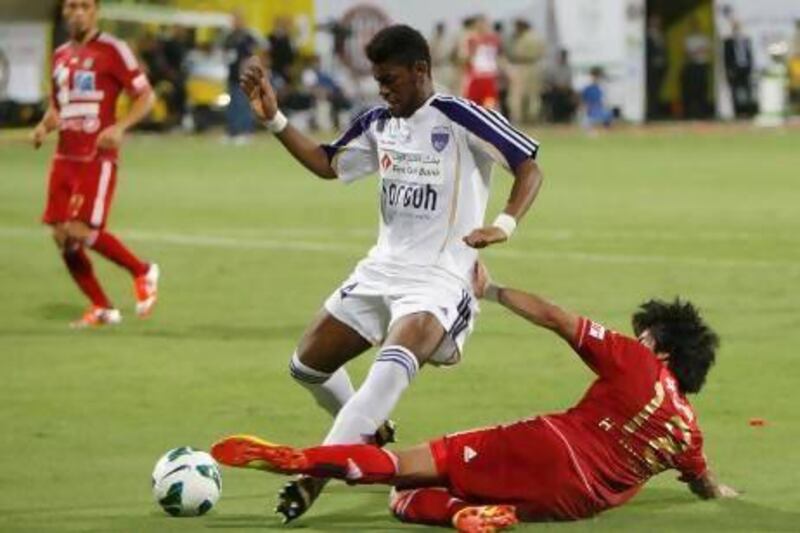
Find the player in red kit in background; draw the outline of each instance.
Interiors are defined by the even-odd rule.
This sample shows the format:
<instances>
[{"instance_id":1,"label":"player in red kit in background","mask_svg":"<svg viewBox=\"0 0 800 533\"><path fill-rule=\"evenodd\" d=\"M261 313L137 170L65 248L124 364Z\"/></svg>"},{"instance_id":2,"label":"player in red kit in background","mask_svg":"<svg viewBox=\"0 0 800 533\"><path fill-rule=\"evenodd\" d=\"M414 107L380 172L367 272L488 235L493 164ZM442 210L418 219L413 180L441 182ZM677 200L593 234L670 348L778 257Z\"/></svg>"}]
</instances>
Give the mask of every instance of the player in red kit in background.
<instances>
[{"instance_id":1,"label":"player in red kit in background","mask_svg":"<svg viewBox=\"0 0 800 533\"><path fill-rule=\"evenodd\" d=\"M466 51L462 52L462 56L466 59L465 70L464 97L486 108L497 109L499 104L499 96L498 79L500 72L501 39L491 28L488 19L483 15L478 15L473 22L473 30L465 41Z\"/></svg>"},{"instance_id":2,"label":"player in red kit in background","mask_svg":"<svg viewBox=\"0 0 800 533\"><path fill-rule=\"evenodd\" d=\"M222 464L280 472L339 478L352 483L381 483L395 485L390 504L393 512L402 521L454 526L461 531L483 533L503 529L519 521L575 520L590 517L632 499L650 477L670 469L678 470L691 491L702 498L737 497L737 491L717 482L709 469L695 412L685 396L700 391L715 357L718 339L690 303L678 300L669 303L653 300L644 303L632 318L635 339L610 330L589 319L575 315L530 293L494 285L482 265L477 265L474 286L476 296L495 301L524 318L561 336L598 377L577 405L562 413L544 415L504 425L449 435L414 448L393 452L368 445L339 445L300 449L277 445L246 435L229 437L215 444L211 453Z\"/></svg>"},{"instance_id":3,"label":"player in red kit in background","mask_svg":"<svg viewBox=\"0 0 800 533\"><path fill-rule=\"evenodd\" d=\"M91 307L73 326L80 327L119 323L122 315L111 303L96 278L86 248L90 248L128 271L134 279L137 316L148 316L156 302L159 271L157 264L142 261L105 227L116 183L118 152L125 132L148 114L154 102L153 91L129 47L114 37L97 29L98 0L63 0L63 16L70 40L54 51L50 104L42 120L31 133L34 147L39 148L48 132L59 129L58 145L51 166L47 199L43 222L51 226L54 239L75 282L91 302ZM115 117L117 98L124 89L133 98L130 112L118 122Z\"/></svg>"}]
</instances>

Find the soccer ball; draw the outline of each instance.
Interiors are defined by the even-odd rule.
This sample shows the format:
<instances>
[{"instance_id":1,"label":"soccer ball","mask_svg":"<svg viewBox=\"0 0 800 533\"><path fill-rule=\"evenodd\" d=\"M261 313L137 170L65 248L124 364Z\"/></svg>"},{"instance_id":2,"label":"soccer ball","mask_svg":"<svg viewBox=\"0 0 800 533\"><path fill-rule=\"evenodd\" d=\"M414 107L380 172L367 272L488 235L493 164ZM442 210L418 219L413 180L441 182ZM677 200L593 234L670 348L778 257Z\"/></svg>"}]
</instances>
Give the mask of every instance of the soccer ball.
<instances>
[{"instance_id":1,"label":"soccer ball","mask_svg":"<svg viewBox=\"0 0 800 533\"><path fill-rule=\"evenodd\" d=\"M187 447L179 447L168 451L157 462L152 474L152 490L154 498L164 511L173 516L200 516L209 511L217 502L221 493L221 478L218 465L208 453Z\"/></svg>"}]
</instances>

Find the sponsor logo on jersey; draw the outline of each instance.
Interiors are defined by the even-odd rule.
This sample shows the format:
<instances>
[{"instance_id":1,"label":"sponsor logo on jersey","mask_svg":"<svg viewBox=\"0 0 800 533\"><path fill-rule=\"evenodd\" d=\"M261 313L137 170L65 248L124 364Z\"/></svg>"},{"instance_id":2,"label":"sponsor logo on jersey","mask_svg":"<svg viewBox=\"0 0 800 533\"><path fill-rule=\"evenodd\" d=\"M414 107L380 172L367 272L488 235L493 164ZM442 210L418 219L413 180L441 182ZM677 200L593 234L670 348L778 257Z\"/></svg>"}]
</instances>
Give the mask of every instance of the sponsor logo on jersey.
<instances>
[{"instance_id":1,"label":"sponsor logo on jersey","mask_svg":"<svg viewBox=\"0 0 800 533\"><path fill-rule=\"evenodd\" d=\"M403 152L391 150L381 150L380 160L380 173L382 178L419 184L442 184L444 180L444 165L442 157L435 154L415 152Z\"/></svg>"},{"instance_id":2,"label":"sponsor logo on jersey","mask_svg":"<svg viewBox=\"0 0 800 533\"><path fill-rule=\"evenodd\" d=\"M438 193L432 185L428 184L410 184L390 182L384 181L382 185L382 204L384 208L389 207L396 207L409 208L427 211L435 211L437 206L438 197Z\"/></svg>"},{"instance_id":3,"label":"sponsor logo on jersey","mask_svg":"<svg viewBox=\"0 0 800 533\"><path fill-rule=\"evenodd\" d=\"M448 128L443 126L437 126L432 129L431 136L431 143L434 149L438 152L442 152L447 146L449 142L450 136L450 132Z\"/></svg>"},{"instance_id":4,"label":"sponsor logo on jersey","mask_svg":"<svg viewBox=\"0 0 800 533\"><path fill-rule=\"evenodd\" d=\"M95 72L86 70L76 70L73 77L73 90L78 93L91 93L95 91Z\"/></svg>"}]
</instances>

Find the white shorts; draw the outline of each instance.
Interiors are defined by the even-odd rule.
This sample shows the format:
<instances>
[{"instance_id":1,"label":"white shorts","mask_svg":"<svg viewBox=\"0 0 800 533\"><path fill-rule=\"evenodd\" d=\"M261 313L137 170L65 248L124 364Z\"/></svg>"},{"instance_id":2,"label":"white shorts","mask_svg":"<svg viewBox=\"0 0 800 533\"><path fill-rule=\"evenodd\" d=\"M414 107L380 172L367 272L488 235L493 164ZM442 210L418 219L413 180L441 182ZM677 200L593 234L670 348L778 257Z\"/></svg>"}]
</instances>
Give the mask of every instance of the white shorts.
<instances>
[{"instance_id":1,"label":"white shorts","mask_svg":"<svg viewBox=\"0 0 800 533\"><path fill-rule=\"evenodd\" d=\"M352 328L373 345L380 345L395 322L402 317L413 313L428 312L435 316L447 332L443 341L429 362L435 365L453 365L460 361L464 345L473 328L474 318L479 311L476 299L459 281L432 270L426 275L420 275L419 269L415 268L414 276L390 274L367 262L362 262L345 282L326 300L324 307L332 316Z\"/></svg>"}]
</instances>

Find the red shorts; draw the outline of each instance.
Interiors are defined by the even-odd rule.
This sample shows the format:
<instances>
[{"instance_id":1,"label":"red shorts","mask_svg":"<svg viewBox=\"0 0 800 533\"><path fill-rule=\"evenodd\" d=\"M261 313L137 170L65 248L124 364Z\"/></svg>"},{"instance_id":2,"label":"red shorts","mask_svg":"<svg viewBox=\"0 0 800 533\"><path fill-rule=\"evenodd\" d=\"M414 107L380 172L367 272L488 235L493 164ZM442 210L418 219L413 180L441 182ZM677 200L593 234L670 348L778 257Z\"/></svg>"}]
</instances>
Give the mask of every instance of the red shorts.
<instances>
[{"instance_id":1,"label":"red shorts","mask_svg":"<svg viewBox=\"0 0 800 533\"><path fill-rule=\"evenodd\" d=\"M499 98L497 84L495 78L487 77L477 77L469 80L467 84L465 97L470 100L484 107L493 108L497 106Z\"/></svg>"},{"instance_id":2,"label":"red shorts","mask_svg":"<svg viewBox=\"0 0 800 533\"><path fill-rule=\"evenodd\" d=\"M430 443L438 473L446 480L451 494L468 502L478 504L499 503L516 505L520 519L528 521L571 520L590 517L602 510L573 460L571 452L559 435L542 417L507 425L449 435Z\"/></svg>"},{"instance_id":3,"label":"red shorts","mask_svg":"<svg viewBox=\"0 0 800 533\"><path fill-rule=\"evenodd\" d=\"M107 159L94 159L90 161L78 161L56 158L52 163L49 179L47 202L42 219L45 224L53 224L76 220L82 221L94 228L103 228L106 223L116 184L117 166L114 161Z\"/></svg>"}]
</instances>

